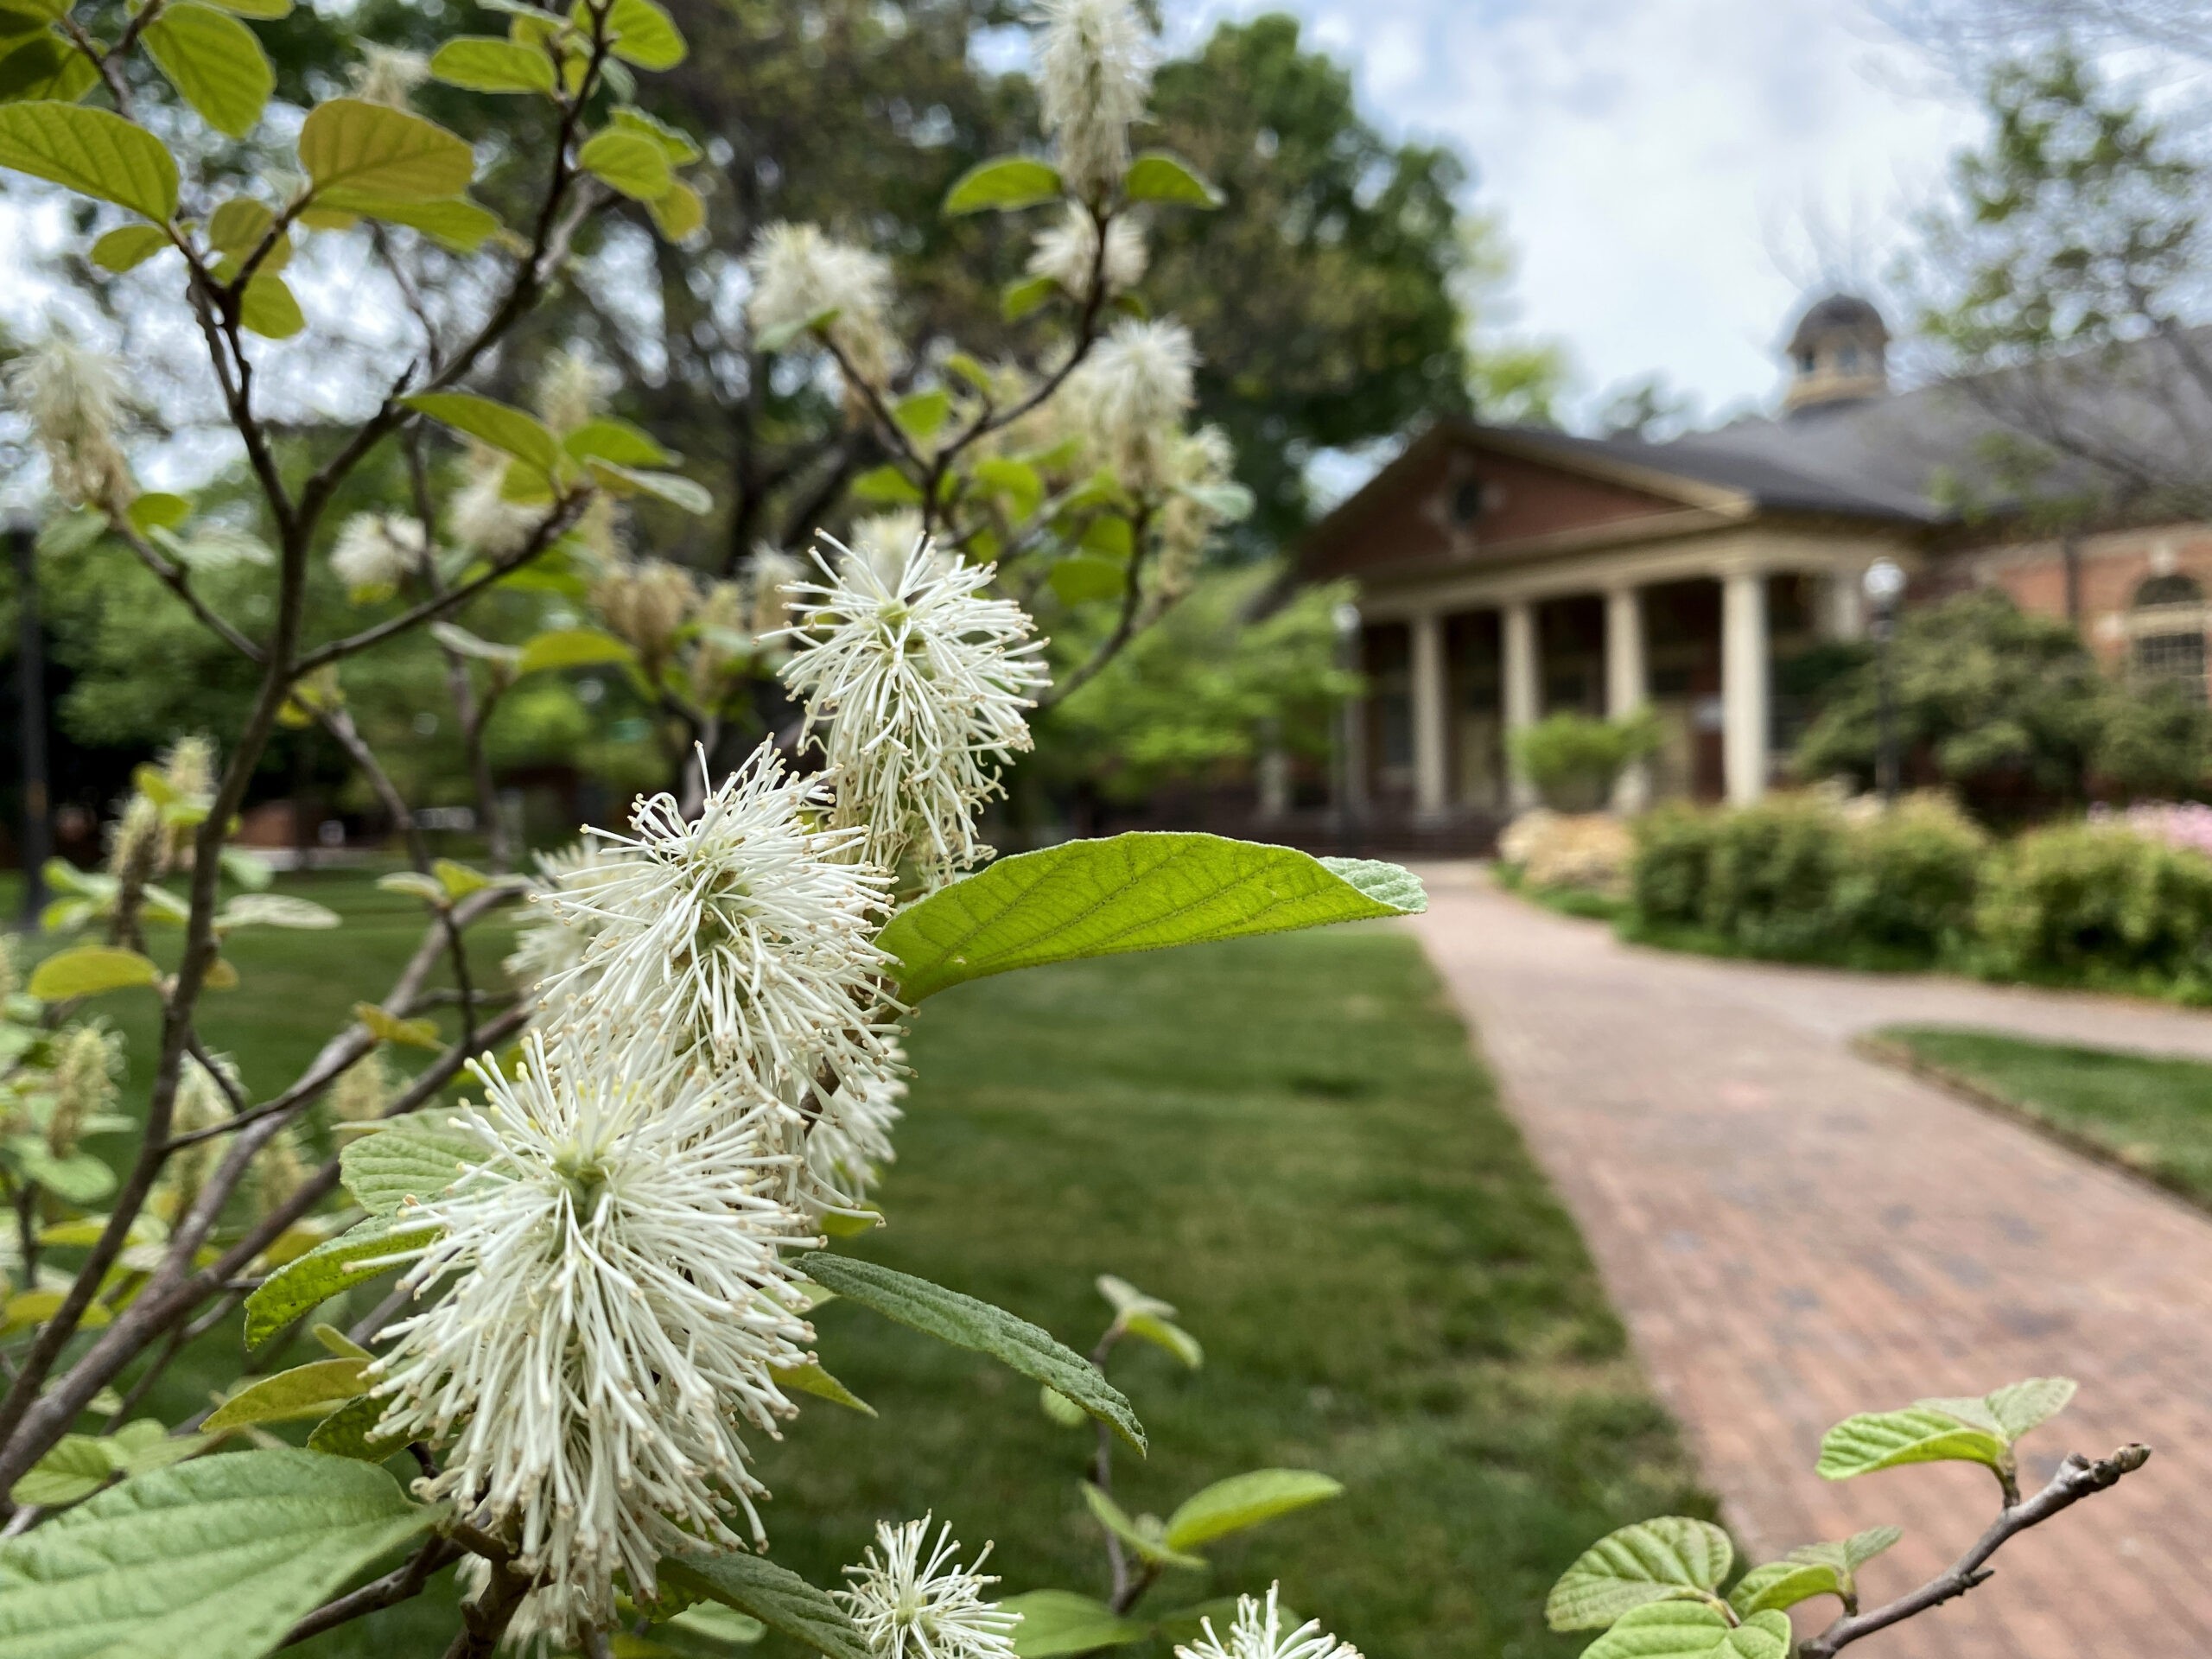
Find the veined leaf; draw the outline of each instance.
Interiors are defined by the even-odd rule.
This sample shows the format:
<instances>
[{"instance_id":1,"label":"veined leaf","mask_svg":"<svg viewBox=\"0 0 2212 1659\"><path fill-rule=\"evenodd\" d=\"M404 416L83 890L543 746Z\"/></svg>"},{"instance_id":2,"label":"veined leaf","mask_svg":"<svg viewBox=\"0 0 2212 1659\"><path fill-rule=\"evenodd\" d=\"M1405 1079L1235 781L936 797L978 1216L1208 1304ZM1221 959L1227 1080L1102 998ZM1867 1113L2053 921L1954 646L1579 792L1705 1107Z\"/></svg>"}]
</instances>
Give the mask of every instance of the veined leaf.
<instances>
[{"instance_id":1,"label":"veined leaf","mask_svg":"<svg viewBox=\"0 0 2212 1659\"><path fill-rule=\"evenodd\" d=\"M647 494L695 516L703 516L713 509L712 493L692 480L671 472L632 468L594 458L586 464L596 481L616 494Z\"/></svg>"},{"instance_id":2,"label":"veined leaf","mask_svg":"<svg viewBox=\"0 0 2212 1659\"><path fill-rule=\"evenodd\" d=\"M118 1468L110 1457L107 1445L100 1437L74 1433L63 1436L14 1486L9 1497L17 1505L36 1504L53 1508L75 1503L93 1494L116 1476Z\"/></svg>"},{"instance_id":3,"label":"veined leaf","mask_svg":"<svg viewBox=\"0 0 2212 1659\"><path fill-rule=\"evenodd\" d=\"M1001 309L1003 319L1009 322L1019 321L1033 313L1059 291L1059 284L1053 277L1039 276L1020 279L1008 284L1001 296Z\"/></svg>"},{"instance_id":4,"label":"veined leaf","mask_svg":"<svg viewBox=\"0 0 2212 1659\"><path fill-rule=\"evenodd\" d=\"M551 93L557 85L553 61L543 51L496 36L461 35L445 41L430 58L429 71L434 79L464 89L491 93Z\"/></svg>"},{"instance_id":5,"label":"veined leaf","mask_svg":"<svg viewBox=\"0 0 2212 1659\"><path fill-rule=\"evenodd\" d=\"M1408 914L1426 907L1418 880L1396 866L1351 860L1318 860L1299 851L1200 834L1136 832L1014 855L949 885L898 914L883 930L880 943L897 960L902 995L911 1003L967 980L1044 963L1275 932L1346 920Z\"/></svg>"},{"instance_id":6,"label":"veined leaf","mask_svg":"<svg viewBox=\"0 0 2212 1659\"><path fill-rule=\"evenodd\" d=\"M264 338L280 340L292 338L305 329L306 320L295 296L283 277L266 270L257 270L246 284L239 297L239 321L245 328Z\"/></svg>"},{"instance_id":7,"label":"veined leaf","mask_svg":"<svg viewBox=\"0 0 2212 1659\"><path fill-rule=\"evenodd\" d=\"M1166 151L1154 150L1141 153L1134 159L1123 181L1124 196L1132 202L1146 201L1211 208L1221 206L1220 194L1179 158Z\"/></svg>"},{"instance_id":8,"label":"veined leaf","mask_svg":"<svg viewBox=\"0 0 2212 1659\"><path fill-rule=\"evenodd\" d=\"M1164 1540L1170 1548L1185 1551L1293 1511L1339 1496L1344 1489L1339 1482L1318 1471L1288 1469L1266 1469L1229 1478L1206 1487L1180 1505L1167 1520Z\"/></svg>"},{"instance_id":9,"label":"veined leaf","mask_svg":"<svg viewBox=\"0 0 2212 1659\"><path fill-rule=\"evenodd\" d=\"M1822 1595L1844 1595L1845 1578L1832 1563L1786 1560L1759 1566L1748 1572L1730 1593L1729 1601L1741 1617L1769 1610L1784 1611L1801 1602Z\"/></svg>"},{"instance_id":10,"label":"veined leaf","mask_svg":"<svg viewBox=\"0 0 2212 1659\"><path fill-rule=\"evenodd\" d=\"M683 37L668 12L652 0L614 0L607 16L607 27L614 39L613 55L647 71L665 71L683 62L688 53Z\"/></svg>"},{"instance_id":11,"label":"veined leaf","mask_svg":"<svg viewBox=\"0 0 2212 1659\"><path fill-rule=\"evenodd\" d=\"M1129 1516L1108 1493L1087 1480L1080 1484L1086 1506L1103 1527L1145 1560L1155 1566L1200 1569L1207 1566L1204 1559L1174 1548L1166 1542L1163 1529L1156 1518L1147 1517L1141 1522Z\"/></svg>"},{"instance_id":12,"label":"veined leaf","mask_svg":"<svg viewBox=\"0 0 2212 1659\"><path fill-rule=\"evenodd\" d=\"M170 0L141 34L151 58L186 101L213 127L233 137L244 137L257 124L275 86L274 70L255 33L224 10L191 0Z\"/></svg>"},{"instance_id":13,"label":"veined leaf","mask_svg":"<svg viewBox=\"0 0 2212 1659\"><path fill-rule=\"evenodd\" d=\"M353 1286L393 1269L437 1237L439 1228L377 1217L290 1261L263 1281L245 1302L245 1342L256 1348L323 1302ZM359 1144L372 1142L389 1131L380 1131Z\"/></svg>"},{"instance_id":14,"label":"veined leaf","mask_svg":"<svg viewBox=\"0 0 2212 1659\"><path fill-rule=\"evenodd\" d=\"M1129 1334L1168 1351L1189 1369L1197 1370L1203 1365L1204 1351L1199 1341L1179 1325L1156 1313L1141 1311L1130 1313L1122 1320L1123 1329Z\"/></svg>"},{"instance_id":15,"label":"veined leaf","mask_svg":"<svg viewBox=\"0 0 2212 1659\"><path fill-rule=\"evenodd\" d=\"M98 71L74 46L51 32L0 38L0 104L25 100L48 100L73 105L101 81Z\"/></svg>"},{"instance_id":16,"label":"veined leaf","mask_svg":"<svg viewBox=\"0 0 2212 1659\"><path fill-rule=\"evenodd\" d=\"M562 440L563 450L577 460L599 459L626 467L660 467L671 465L675 458L652 435L631 423L612 418L601 418L585 423L567 434Z\"/></svg>"},{"instance_id":17,"label":"veined leaf","mask_svg":"<svg viewBox=\"0 0 2212 1659\"><path fill-rule=\"evenodd\" d=\"M898 402L892 409L893 418L903 431L918 443L926 443L943 426L952 412L951 396L942 387L932 387L910 394Z\"/></svg>"},{"instance_id":18,"label":"veined leaf","mask_svg":"<svg viewBox=\"0 0 2212 1659\"><path fill-rule=\"evenodd\" d=\"M1754 1613L1740 1625L1732 1625L1728 1615L1707 1603L1677 1601L1649 1604L1634 1608L1583 1652L1582 1659L1789 1659L1792 1646L1792 1629L1786 1613L1770 1611Z\"/></svg>"},{"instance_id":19,"label":"veined leaf","mask_svg":"<svg viewBox=\"0 0 2212 1659\"><path fill-rule=\"evenodd\" d=\"M443 127L393 106L354 98L338 98L316 105L303 122L298 144L299 157L321 198L334 188L402 200L422 200L461 195L474 175L474 156L467 143Z\"/></svg>"},{"instance_id":20,"label":"veined leaf","mask_svg":"<svg viewBox=\"0 0 2212 1659\"><path fill-rule=\"evenodd\" d=\"M691 185L679 180L673 181L668 190L646 204L648 213L662 238L671 243L682 243L696 232L706 222L706 208L703 198Z\"/></svg>"},{"instance_id":21,"label":"veined leaf","mask_svg":"<svg viewBox=\"0 0 2212 1659\"><path fill-rule=\"evenodd\" d=\"M286 1448L208 1458L136 1477L22 1535L0 1542L0 1659L241 1659L270 1651L296 1621L363 1571L430 1529L442 1510L410 1503L391 1476L373 1467Z\"/></svg>"},{"instance_id":22,"label":"veined leaf","mask_svg":"<svg viewBox=\"0 0 2212 1659\"><path fill-rule=\"evenodd\" d=\"M28 987L30 995L48 1002L122 988L153 985L159 976L156 963L138 952L114 947L87 945L60 952L39 963L29 978Z\"/></svg>"},{"instance_id":23,"label":"veined leaf","mask_svg":"<svg viewBox=\"0 0 2212 1659\"><path fill-rule=\"evenodd\" d=\"M836 1403L872 1418L878 1414L874 1409L816 1362L810 1362L803 1364L772 1369L772 1375L779 1386L787 1390L796 1390Z\"/></svg>"},{"instance_id":24,"label":"veined leaf","mask_svg":"<svg viewBox=\"0 0 2212 1659\"><path fill-rule=\"evenodd\" d=\"M1843 1541L1804 1546L1790 1551L1789 1557L1791 1560L1828 1563L1837 1566L1847 1576L1893 1547L1904 1536L1902 1529L1892 1525L1867 1529Z\"/></svg>"},{"instance_id":25,"label":"veined leaf","mask_svg":"<svg viewBox=\"0 0 2212 1659\"><path fill-rule=\"evenodd\" d=\"M515 670L518 677L543 671L614 664L634 664L637 659L635 650L625 642L601 630L588 628L556 629L537 635L524 644Z\"/></svg>"},{"instance_id":26,"label":"veined leaf","mask_svg":"<svg viewBox=\"0 0 2212 1659\"><path fill-rule=\"evenodd\" d=\"M1837 1480L1894 1467L1933 1461L1960 1460L1980 1463L2006 1477L2013 1467L2009 1445L2000 1435L1964 1424L1949 1412L1917 1406L1899 1411L1857 1414L1832 1427L1823 1438L1817 1471L1824 1479Z\"/></svg>"},{"instance_id":27,"label":"veined leaf","mask_svg":"<svg viewBox=\"0 0 2212 1659\"><path fill-rule=\"evenodd\" d=\"M349 188L322 192L319 200L344 216L378 219L414 229L448 249L461 252L474 252L501 227L496 214L461 195L408 201Z\"/></svg>"},{"instance_id":28,"label":"veined leaf","mask_svg":"<svg viewBox=\"0 0 2212 1659\"><path fill-rule=\"evenodd\" d=\"M672 165L681 167L701 161L703 152L690 135L636 107L622 106L609 111L610 125L648 136L660 144Z\"/></svg>"},{"instance_id":29,"label":"veined leaf","mask_svg":"<svg viewBox=\"0 0 2212 1659\"><path fill-rule=\"evenodd\" d=\"M560 473L562 454L557 440L543 423L522 410L474 394L461 392L432 392L409 395L399 401L446 425L467 435L521 461L550 478Z\"/></svg>"},{"instance_id":30,"label":"veined leaf","mask_svg":"<svg viewBox=\"0 0 2212 1659\"><path fill-rule=\"evenodd\" d=\"M262 21L277 21L288 16L293 10L293 0L207 0L226 12Z\"/></svg>"},{"instance_id":31,"label":"veined leaf","mask_svg":"<svg viewBox=\"0 0 2212 1659\"><path fill-rule=\"evenodd\" d=\"M349 1401L322 1420L310 1433L307 1443L308 1451L378 1465L404 1445L404 1440L394 1438L378 1439L373 1430L387 1408L387 1401L365 1395Z\"/></svg>"},{"instance_id":32,"label":"veined leaf","mask_svg":"<svg viewBox=\"0 0 2212 1659\"><path fill-rule=\"evenodd\" d=\"M89 256L92 263L104 270L118 274L127 271L173 245L161 228L147 224L125 225L105 233L94 242Z\"/></svg>"},{"instance_id":33,"label":"veined leaf","mask_svg":"<svg viewBox=\"0 0 2212 1659\"><path fill-rule=\"evenodd\" d=\"M435 1021L428 1018L401 1019L372 1002L356 1002L352 1013L380 1040L440 1052L444 1046Z\"/></svg>"},{"instance_id":34,"label":"veined leaf","mask_svg":"<svg viewBox=\"0 0 2212 1659\"><path fill-rule=\"evenodd\" d=\"M2069 1404L2079 1387L2074 1379L2063 1377L2031 1378L1998 1389L1986 1395L1985 1402L2007 1439L2016 1441Z\"/></svg>"},{"instance_id":35,"label":"veined leaf","mask_svg":"<svg viewBox=\"0 0 2212 1659\"><path fill-rule=\"evenodd\" d=\"M637 200L652 201L666 194L675 181L666 152L656 140L630 130L612 128L595 134L581 147L577 158L581 166L623 194Z\"/></svg>"},{"instance_id":36,"label":"veined leaf","mask_svg":"<svg viewBox=\"0 0 2212 1659\"><path fill-rule=\"evenodd\" d=\"M0 167L10 168L127 208L156 222L164 224L175 213L180 181L175 162L153 134L109 111L48 99L0 106Z\"/></svg>"},{"instance_id":37,"label":"veined leaf","mask_svg":"<svg viewBox=\"0 0 2212 1659\"><path fill-rule=\"evenodd\" d=\"M367 1362L349 1357L315 1361L255 1382L232 1396L207 1420L204 1427L212 1433L257 1424L321 1419L343 1402L364 1395L369 1387L365 1373Z\"/></svg>"},{"instance_id":38,"label":"veined leaf","mask_svg":"<svg viewBox=\"0 0 2212 1659\"><path fill-rule=\"evenodd\" d=\"M1048 1384L1109 1425L1138 1452L1145 1449L1144 1433L1127 1399L1107 1382L1098 1369L1035 1325L992 1305L869 1262L816 1251L798 1259L798 1269L815 1283L865 1307L950 1344L991 1356L1033 1381Z\"/></svg>"},{"instance_id":39,"label":"veined leaf","mask_svg":"<svg viewBox=\"0 0 2212 1659\"><path fill-rule=\"evenodd\" d=\"M823 1592L791 1571L759 1556L741 1552L722 1554L695 1554L664 1558L657 1574L667 1588L727 1605L831 1659L873 1659L871 1649L842 1608Z\"/></svg>"},{"instance_id":40,"label":"veined leaf","mask_svg":"<svg viewBox=\"0 0 2212 1659\"><path fill-rule=\"evenodd\" d=\"M1587 1549L1557 1581L1547 1599L1546 1618L1553 1630L1602 1629L1643 1605L1682 1598L1710 1598L1726 1577L1735 1556L1726 1531L1710 1522L1669 1516L1619 1529Z\"/></svg>"},{"instance_id":41,"label":"veined leaf","mask_svg":"<svg viewBox=\"0 0 2212 1659\"><path fill-rule=\"evenodd\" d=\"M470 1135L416 1117L402 1117L353 1141L340 1153L341 1179L357 1201L375 1217L399 1217L395 1231L408 1223L403 1209L410 1201L423 1202L442 1194L470 1168L483 1162L488 1155L483 1144Z\"/></svg>"},{"instance_id":42,"label":"veined leaf","mask_svg":"<svg viewBox=\"0 0 2212 1659\"><path fill-rule=\"evenodd\" d=\"M336 928L343 920L337 912L323 906L295 896L264 893L244 894L232 899L215 918L215 925L221 930L244 925L270 925L287 928L315 930Z\"/></svg>"},{"instance_id":43,"label":"veined leaf","mask_svg":"<svg viewBox=\"0 0 2212 1659\"><path fill-rule=\"evenodd\" d=\"M1152 1634L1149 1624L1120 1617L1103 1603L1070 1591L1047 1589L1006 1598L1000 1604L1002 1610L1020 1615L1021 1621L1014 1632L1014 1650L1019 1659L1050 1659L1132 1643Z\"/></svg>"},{"instance_id":44,"label":"veined leaf","mask_svg":"<svg viewBox=\"0 0 2212 1659\"><path fill-rule=\"evenodd\" d=\"M950 217L984 211L1011 211L1058 200L1065 194L1065 185L1058 171L1046 162L1029 157L1007 156L988 160L969 169L950 188L942 210Z\"/></svg>"}]
</instances>

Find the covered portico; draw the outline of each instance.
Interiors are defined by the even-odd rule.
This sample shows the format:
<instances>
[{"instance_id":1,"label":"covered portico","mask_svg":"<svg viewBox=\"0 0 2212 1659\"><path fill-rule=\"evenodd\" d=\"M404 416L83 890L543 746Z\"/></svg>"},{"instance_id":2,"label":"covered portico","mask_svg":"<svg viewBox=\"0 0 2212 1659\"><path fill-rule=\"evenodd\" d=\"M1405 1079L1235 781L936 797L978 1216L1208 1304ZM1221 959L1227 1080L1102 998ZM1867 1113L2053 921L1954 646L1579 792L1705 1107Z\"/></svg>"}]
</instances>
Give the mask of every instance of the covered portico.
<instances>
[{"instance_id":1,"label":"covered portico","mask_svg":"<svg viewBox=\"0 0 2212 1659\"><path fill-rule=\"evenodd\" d=\"M1868 564L1885 556L1917 563L1916 530L1884 505L1775 499L1805 480L1767 478L1768 490L1657 470L1643 460L1658 447L1449 423L1433 429L1316 531L1305 556L1308 575L1357 579L1358 662L1369 682L1364 704L1347 724L1346 805L1426 823L1503 815L1533 803L1533 791L1510 762L1510 734L1561 709L1614 717L1652 709L1662 739L1654 759L1621 782L1624 808L1669 796L1749 802L1764 794L1801 718L1785 671L1823 644L1861 632L1860 581Z\"/></svg>"}]
</instances>

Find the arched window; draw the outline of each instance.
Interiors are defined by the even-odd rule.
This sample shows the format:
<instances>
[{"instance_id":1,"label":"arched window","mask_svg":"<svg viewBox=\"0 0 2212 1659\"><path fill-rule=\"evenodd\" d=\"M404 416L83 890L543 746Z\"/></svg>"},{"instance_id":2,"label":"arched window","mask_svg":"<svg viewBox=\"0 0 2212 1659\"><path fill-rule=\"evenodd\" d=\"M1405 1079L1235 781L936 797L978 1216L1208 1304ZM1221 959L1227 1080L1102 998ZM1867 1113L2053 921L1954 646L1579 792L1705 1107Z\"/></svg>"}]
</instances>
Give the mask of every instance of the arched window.
<instances>
[{"instance_id":1,"label":"arched window","mask_svg":"<svg viewBox=\"0 0 2212 1659\"><path fill-rule=\"evenodd\" d=\"M2201 701L2205 696L2207 659L2202 585L2186 575L2171 573L2145 579L2136 590L2131 620L2133 672L2139 682L2168 681L2179 684Z\"/></svg>"},{"instance_id":2,"label":"arched window","mask_svg":"<svg viewBox=\"0 0 2212 1659\"><path fill-rule=\"evenodd\" d=\"M1459 482L1453 491L1451 500L1451 514L1455 523L1463 525L1471 524L1482 513L1485 502L1485 486L1479 478L1467 478Z\"/></svg>"}]
</instances>

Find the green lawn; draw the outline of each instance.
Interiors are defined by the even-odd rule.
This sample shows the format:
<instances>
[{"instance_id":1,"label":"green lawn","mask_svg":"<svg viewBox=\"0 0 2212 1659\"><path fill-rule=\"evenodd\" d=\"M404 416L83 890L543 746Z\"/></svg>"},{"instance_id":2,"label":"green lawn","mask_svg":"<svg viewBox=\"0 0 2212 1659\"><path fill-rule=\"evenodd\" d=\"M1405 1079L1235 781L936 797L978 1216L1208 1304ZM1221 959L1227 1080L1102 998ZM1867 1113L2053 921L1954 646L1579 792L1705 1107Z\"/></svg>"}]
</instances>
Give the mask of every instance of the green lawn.
<instances>
[{"instance_id":1,"label":"green lawn","mask_svg":"<svg viewBox=\"0 0 2212 1659\"><path fill-rule=\"evenodd\" d=\"M1086 1349L1108 1317L1091 1281L1110 1271L1176 1303L1208 1354L1195 1375L1151 1348L1125 1351L1114 1370L1151 1432L1153 1456L1119 1474L1129 1507L1164 1512L1199 1484L1255 1465L1310 1465L1345 1482L1345 1497L1217 1547L1213 1574L1177 1573L1156 1595L1162 1608L1281 1578L1287 1604L1325 1619L1376 1659L1569 1656L1586 1643L1544 1631L1540 1608L1552 1578L1592 1540L1625 1521L1672 1510L1709 1515L1672 1427L1636 1370L1573 1226L1531 1165L1412 939L1388 929L1342 929L1032 972L968 985L925 1007L909 1046L918 1075L884 1202L893 1221L857 1249L1012 1308ZM1090 1437L1051 1425L1027 1382L835 1303L818 1317L825 1363L882 1414L876 1421L812 1404L780 1445L757 1448L776 1499L766 1513L777 1559L825 1584L858 1552L876 1518L936 1511L973 1544L992 1537L1005 1590L1102 1587L1097 1538L1075 1491ZM355 998L377 989L416 937L406 906L327 877L307 891L373 924L344 936L264 934L236 950L249 988L282 977L283 993L209 1016L212 1038L237 1052L257 1089L276 1087ZM299 1649L323 1657L432 1655L452 1618L445 1593ZM154 1397L169 1421L207 1399L206 1358Z\"/></svg>"},{"instance_id":2,"label":"green lawn","mask_svg":"<svg viewBox=\"0 0 2212 1659\"><path fill-rule=\"evenodd\" d=\"M1898 1026L1880 1033L1878 1039L1897 1045L1916 1063L2003 1104L2088 1150L2110 1158L2199 1203L2212 1206L2212 1065L2184 1058L2154 1057L2035 1041L1979 1031Z\"/></svg>"}]
</instances>

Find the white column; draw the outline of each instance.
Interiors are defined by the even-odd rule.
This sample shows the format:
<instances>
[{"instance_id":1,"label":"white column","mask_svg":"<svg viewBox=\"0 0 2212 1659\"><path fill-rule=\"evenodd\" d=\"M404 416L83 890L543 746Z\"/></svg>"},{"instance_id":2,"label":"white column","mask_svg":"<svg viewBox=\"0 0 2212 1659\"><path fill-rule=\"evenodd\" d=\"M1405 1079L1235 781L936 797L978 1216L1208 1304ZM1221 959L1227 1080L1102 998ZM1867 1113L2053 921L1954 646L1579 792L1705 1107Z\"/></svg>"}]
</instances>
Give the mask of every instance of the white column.
<instances>
[{"instance_id":1,"label":"white column","mask_svg":"<svg viewBox=\"0 0 2212 1659\"><path fill-rule=\"evenodd\" d=\"M1416 810L1424 817L1441 816L1446 808L1448 783L1447 734L1449 710L1441 618L1431 612L1415 616L1411 621L1410 687Z\"/></svg>"},{"instance_id":2,"label":"white column","mask_svg":"<svg viewBox=\"0 0 2212 1659\"><path fill-rule=\"evenodd\" d=\"M1833 570L1825 580L1827 603L1826 609L1827 637L1833 640L1846 641L1861 639L1866 633L1863 573L1856 570Z\"/></svg>"},{"instance_id":3,"label":"white column","mask_svg":"<svg viewBox=\"0 0 2212 1659\"><path fill-rule=\"evenodd\" d=\"M1507 743L1510 805L1517 811L1536 804L1537 793L1514 756L1511 738L1516 732L1535 722L1539 716L1540 685L1537 643L1533 607L1528 601L1513 601L1503 608L1503 712Z\"/></svg>"},{"instance_id":4,"label":"white column","mask_svg":"<svg viewBox=\"0 0 2212 1659\"><path fill-rule=\"evenodd\" d=\"M1758 801L1765 791L1769 766L1769 656L1764 575L1757 571L1732 573L1723 577L1722 661L1724 771L1728 801L1739 806Z\"/></svg>"},{"instance_id":5,"label":"white column","mask_svg":"<svg viewBox=\"0 0 2212 1659\"><path fill-rule=\"evenodd\" d=\"M1639 590L1632 587L1610 590L1606 596L1606 703L1608 716L1618 721L1632 715L1645 708L1649 701L1644 634ZM1627 814L1640 810L1649 800L1649 765L1640 759L1625 768L1616 784L1613 804L1616 810Z\"/></svg>"}]
</instances>

